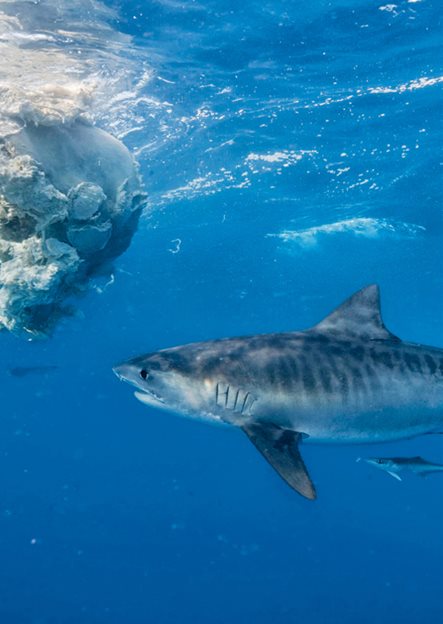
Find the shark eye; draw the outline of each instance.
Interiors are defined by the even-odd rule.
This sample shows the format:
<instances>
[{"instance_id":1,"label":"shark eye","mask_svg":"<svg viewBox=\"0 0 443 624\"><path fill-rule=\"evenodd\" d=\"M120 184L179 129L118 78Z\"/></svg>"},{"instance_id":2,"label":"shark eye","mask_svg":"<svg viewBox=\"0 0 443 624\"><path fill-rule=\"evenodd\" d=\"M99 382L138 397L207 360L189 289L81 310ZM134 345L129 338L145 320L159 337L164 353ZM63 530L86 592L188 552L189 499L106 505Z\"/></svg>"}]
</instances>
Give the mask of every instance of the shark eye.
<instances>
[{"instance_id":1,"label":"shark eye","mask_svg":"<svg viewBox=\"0 0 443 624\"><path fill-rule=\"evenodd\" d=\"M144 369L143 368L140 372L140 376L143 380L147 380L146 379L148 375L148 372Z\"/></svg>"}]
</instances>

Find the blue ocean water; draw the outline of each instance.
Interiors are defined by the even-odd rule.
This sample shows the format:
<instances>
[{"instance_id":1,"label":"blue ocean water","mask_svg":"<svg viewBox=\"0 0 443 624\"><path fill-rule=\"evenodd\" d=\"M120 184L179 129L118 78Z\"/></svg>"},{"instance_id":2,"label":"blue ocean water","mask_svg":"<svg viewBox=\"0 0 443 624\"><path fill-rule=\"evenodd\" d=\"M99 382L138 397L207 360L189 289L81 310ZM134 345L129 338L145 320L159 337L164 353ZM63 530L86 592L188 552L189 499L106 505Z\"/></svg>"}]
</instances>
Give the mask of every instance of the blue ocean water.
<instances>
[{"instance_id":1,"label":"blue ocean water","mask_svg":"<svg viewBox=\"0 0 443 624\"><path fill-rule=\"evenodd\" d=\"M309 446L302 450L320 496L314 503L301 499L278 478L241 432L162 414L138 403L112 373L112 365L133 355L195 340L306 328L314 324L354 291L374 281L380 285L385 323L395 334L408 340L442 347L443 290L441 141L442 17L440 2L428 0L292 2L133 0L113 5L120 13L112 27L133 37L135 54L153 76L137 95L137 118L123 140L138 158L149 205L128 251L116 262L113 283L88 292L78 303L81 314L62 322L48 341L29 341L4 332L1 337L2 415L0 419L0 621L9 624L141 624L310 623L314 624L435 623L442 621L443 491L440 475L397 481L355 459L371 455L417 455L443 462L442 436L428 436L390 445L364 446ZM56 365L57 370L18 377L7 373L12 367Z\"/></svg>"}]
</instances>

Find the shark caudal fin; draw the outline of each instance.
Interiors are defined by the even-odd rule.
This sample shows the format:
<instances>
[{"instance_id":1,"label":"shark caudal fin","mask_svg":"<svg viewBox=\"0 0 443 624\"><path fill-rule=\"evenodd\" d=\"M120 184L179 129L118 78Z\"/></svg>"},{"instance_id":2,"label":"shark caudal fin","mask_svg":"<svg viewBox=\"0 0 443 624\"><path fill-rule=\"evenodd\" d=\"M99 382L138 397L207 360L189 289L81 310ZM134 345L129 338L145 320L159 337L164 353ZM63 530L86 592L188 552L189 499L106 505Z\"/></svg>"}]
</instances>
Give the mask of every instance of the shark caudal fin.
<instances>
[{"instance_id":1,"label":"shark caudal fin","mask_svg":"<svg viewBox=\"0 0 443 624\"><path fill-rule=\"evenodd\" d=\"M301 438L301 434L290 430L282 429L275 425L267 423L255 423L241 427L251 441L287 484L303 496L311 500L316 499L316 492L299 451L298 444Z\"/></svg>"},{"instance_id":2,"label":"shark caudal fin","mask_svg":"<svg viewBox=\"0 0 443 624\"><path fill-rule=\"evenodd\" d=\"M379 289L375 283L360 290L350 297L319 323L313 327L310 331L317 332L328 332L372 340L388 340L398 342L401 340L385 328L381 315Z\"/></svg>"}]
</instances>

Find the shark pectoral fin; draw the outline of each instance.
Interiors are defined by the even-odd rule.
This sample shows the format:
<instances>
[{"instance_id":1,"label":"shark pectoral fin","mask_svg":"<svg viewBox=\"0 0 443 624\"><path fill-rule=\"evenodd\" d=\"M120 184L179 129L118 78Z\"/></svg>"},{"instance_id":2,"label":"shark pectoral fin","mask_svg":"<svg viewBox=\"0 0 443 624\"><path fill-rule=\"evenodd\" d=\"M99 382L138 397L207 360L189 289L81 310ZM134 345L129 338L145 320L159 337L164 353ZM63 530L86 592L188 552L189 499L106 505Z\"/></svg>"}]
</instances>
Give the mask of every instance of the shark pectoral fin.
<instances>
[{"instance_id":1,"label":"shark pectoral fin","mask_svg":"<svg viewBox=\"0 0 443 624\"><path fill-rule=\"evenodd\" d=\"M274 425L263 423L256 423L241 427L251 441L271 465L286 482L291 487L303 496L311 500L316 499L316 494L314 486L310 478L298 448L298 444L302 436L300 433L289 430L283 429Z\"/></svg>"},{"instance_id":2,"label":"shark pectoral fin","mask_svg":"<svg viewBox=\"0 0 443 624\"><path fill-rule=\"evenodd\" d=\"M402 479L397 473L390 471L386 471L387 473L388 474L395 478L396 479L400 481L402 481Z\"/></svg>"}]
</instances>

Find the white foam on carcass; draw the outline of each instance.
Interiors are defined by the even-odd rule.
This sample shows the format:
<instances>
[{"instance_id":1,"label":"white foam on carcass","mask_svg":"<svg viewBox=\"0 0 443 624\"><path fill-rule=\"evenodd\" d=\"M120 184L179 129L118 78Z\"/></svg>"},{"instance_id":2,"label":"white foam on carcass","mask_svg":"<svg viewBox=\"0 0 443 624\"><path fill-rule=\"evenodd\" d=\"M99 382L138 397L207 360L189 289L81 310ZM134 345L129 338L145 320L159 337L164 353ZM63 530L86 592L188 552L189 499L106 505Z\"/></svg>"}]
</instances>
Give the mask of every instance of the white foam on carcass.
<instances>
[{"instance_id":1,"label":"white foam on carcass","mask_svg":"<svg viewBox=\"0 0 443 624\"><path fill-rule=\"evenodd\" d=\"M135 160L123 144L106 131L106 125L112 126L112 100L122 93L131 98L130 85L140 78L129 54L130 39L110 26L115 13L99 2L88 0L42 0L35 4L22 0L3 0L0 4L0 191L0 327L40 334L46 334L65 311L66 298L85 289L91 276L105 267L126 248L136 227L142 204L140 181ZM147 81L147 73L143 69L143 80Z\"/></svg>"}]
</instances>

